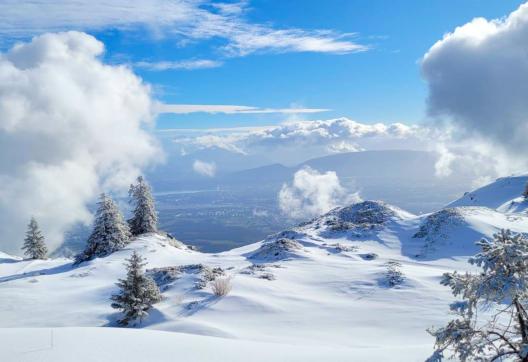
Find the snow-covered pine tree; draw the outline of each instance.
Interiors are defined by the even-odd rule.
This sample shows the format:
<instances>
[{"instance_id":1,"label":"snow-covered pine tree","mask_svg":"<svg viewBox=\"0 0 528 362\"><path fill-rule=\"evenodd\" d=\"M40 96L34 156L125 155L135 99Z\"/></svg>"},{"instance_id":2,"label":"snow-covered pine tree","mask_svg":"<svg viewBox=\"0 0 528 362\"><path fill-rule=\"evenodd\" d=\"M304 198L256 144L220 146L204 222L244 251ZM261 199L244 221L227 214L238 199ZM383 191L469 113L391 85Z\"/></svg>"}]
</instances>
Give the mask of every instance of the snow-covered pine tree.
<instances>
[{"instance_id":1,"label":"snow-covered pine tree","mask_svg":"<svg viewBox=\"0 0 528 362\"><path fill-rule=\"evenodd\" d=\"M526 199L528 199L528 182L525 186L525 188L522 194L522 196Z\"/></svg>"},{"instance_id":2,"label":"snow-covered pine tree","mask_svg":"<svg viewBox=\"0 0 528 362\"><path fill-rule=\"evenodd\" d=\"M158 215L155 209L154 200L151 193L151 189L147 182L140 175L137 179L137 184L130 186L129 195L131 198L130 202L134 205L133 216L128 221L132 235L138 235L150 232L157 232Z\"/></svg>"},{"instance_id":3,"label":"snow-covered pine tree","mask_svg":"<svg viewBox=\"0 0 528 362\"><path fill-rule=\"evenodd\" d=\"M127 275L126 279L120 279L117 285L120 289L119 293L112 296L111 299L114 302L110 305L116 309L120 309L125 316L116 322L121 325L126 326L137 321L140 323L148 315L148 311L154 303L159 302L161 298L160 290L152 278L144 274L142 269L146 264L143 258L134 251L126 266L127 270Z\"/></svg>"},{"instance_id":4,"label":"snow-covered pine tree","mask_svg":"<svg viewBox=\"0 0 528 362\"><path fill-rule=\"evenodd\" d=\"M45 239L40 230L37 222L33 216L30 220L22 248L27 256L32 259L45 259L48 251L45 243Z\"/></svg>"},{"instance_id":5,"label":"snow-covered pine tree","mask_svg":"<svg viewBox=\"0 0 528 362\"><path fill-rule=\"evenodd\" d=\"M451 287L454 296L461 296L462 300L451 303L450 308L457 318L449 322L445 327L428 331L436 338L435 351L428 361L441 361L448 354L462 361L528 361L528 239L521 234L514 234L507 230L501 230L491 241L483 240L477 243L483 250L468 261L483 268L481 273L475 274L468 273L460 274L456 272L444 274L441 284ZM478 313L484 309L486 313Z\"/></svg>"},{"instance_id":6,"label":"snow-covered pine tree","mask_svg":"<svg viewBox=\"0 0 528 362\"><path fill-rule=\"evenodd\" d=\"M121 249L129 243L130 239L130 232L128 226L114 201L104 193L102 193L99 200L92 233L88 239L86 248L83 252L76 256L76 263L92 259L96 257L101 257L106 256L117 250Z\"/></svg>"}]
</instances>

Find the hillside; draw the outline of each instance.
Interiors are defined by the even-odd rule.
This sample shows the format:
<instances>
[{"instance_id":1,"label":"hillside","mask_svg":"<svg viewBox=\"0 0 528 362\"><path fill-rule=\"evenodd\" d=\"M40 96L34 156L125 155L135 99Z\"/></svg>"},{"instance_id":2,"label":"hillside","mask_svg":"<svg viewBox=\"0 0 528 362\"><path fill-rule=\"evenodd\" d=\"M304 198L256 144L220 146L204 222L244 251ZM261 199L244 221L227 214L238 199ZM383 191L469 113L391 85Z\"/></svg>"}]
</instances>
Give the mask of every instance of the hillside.
<instances>
[{"instance_id":1,"label":"hillside","mask_svg":"<svg viewBox=\"0 0 528 362\"><path fill-rule=\"evenodd\" d=\"M467 192L464 196L450 203L447 207L466 206L483 206L503 212L520 212L525 210L528 206L528 204L521 195L528 181L528 175L519 175L521 176L504 177L471 192Z\"/></svg>"},{"instance_id":2,"label":"hillside","mask_svg":"<svg viewBox=\"0 0 528 362\"><path fill-rule=\"evenodd\" d=\"M523 213L506 213L483 206L456 206L427 215L417 216L381 201L366 201L335 210L291 229L269 236L263 241L225 252L213 254L201 253L163 235L151 234L138 237L126 248L107 257L93 260L74 268L68 259L29 261L2 254L0 264L0 334L9 340L8 355L21 360L63 361L81 340L88 339L98 348L78 360L91 360L111 355L113 346L149 340L143 352L126 351L115 360L141 361L148 351L163 361L178 355L186 361L198 361L210 358L200 345L216 346L221 360L242 360L257 349L256 360L361 360L422 361L432 350L432 338L424 331L429 327L442 324L449 318L448 305L453 299L448 289L438 283L443 272L470 269L467 258L475 252L474 242L482 237L489 237L502 227L528 233L528 219ZM135 250L148 260L147 270L160 286L164 299L156 305L139 330L103 328L100 332L92 327L113 327L118 316L110 306L109 297L116 292L115 281L124 275L123 261ZM218 277L230 277L233 289L225 298L214 297L209 282ZM51 352L46 346L50 329L39 330L35 327L53 328L55 341ZM21 344L30 335L33 345Z\"/></svg>"}]
</instances>

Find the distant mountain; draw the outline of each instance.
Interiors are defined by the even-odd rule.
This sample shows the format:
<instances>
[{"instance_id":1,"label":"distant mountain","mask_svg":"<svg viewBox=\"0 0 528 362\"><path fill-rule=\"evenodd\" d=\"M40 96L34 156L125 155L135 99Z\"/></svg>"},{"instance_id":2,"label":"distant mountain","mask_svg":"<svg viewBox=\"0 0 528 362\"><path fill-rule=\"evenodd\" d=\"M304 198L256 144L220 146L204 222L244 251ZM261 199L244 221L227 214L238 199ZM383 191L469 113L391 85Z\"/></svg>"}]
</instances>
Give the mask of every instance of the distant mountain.
<instances>
[{"instance_id":1,"label":"distant mountain","mask_svg":"<svg viewBox=\"0 0 528 362\"><path fill-rule=\"evenodd\" d=\"M220 180L221 183L243 183L248 184L277 183L282 183L290 179L298 168L292 167L288 167L277 163L274 164L253 168L224 175Z\"/></svg>"},{"instance_id":2,"label":"distant mountain","mask_svg":"<svg viewBox=\"0 0 528 362\"><path fill-rule=\"evenodd\" d=\"M179 188L186 189L190 187L194 189L199 188L207 188L218 184L218 180L224 175L254 167L267 165L271 162L261 157L248 155L232 152L217 147L213 147L193 152L190 154L169 154L168 159L163 163L154 168L147 173L147 177L153 185L156 191L174 190ZM214 177L209 177L198 173L194 170L193 165L196 161L200 161L216 165L215 166L217 173Z\"/></svg>"},{"instance_id":3,"label":"distant mountain","mask_svg":"<svg viewBox=\"0 0 528 362\"><path fill-rule=\"evenodd\" d=\"M279 164L268 165L235 172L221 177L218 182L238 179L248 182L258 181L263 182L285 182L290 180L292 175L298 170L304 167L310 167L321 172L335 171L339 177L349 177L369 179L402 179L418 181L429 180L441 180L436 176L435 167L437 157L433 152L406 150L381 150L379 151L368 151L341 153L311 159L295 166L289 167ZM444 178L449 181L455 178L469 178L469 175L459 175Z\"/></svg>"},{"instance_id":4,"label":"distant mountain","mask_svg":"<svg viewBox=\"0 0 528 362\"><path fill-rule=\"evenodd\" d=\"M379 151L369 151L342 153L331 155L309 160L299 165L297 168L308 166L323 172L330 171L335 171L341 177L383 178L382 177L396 178L394 177L418 180L435 178L435 171L436 155L430 152L406 150L381 150Z\"/></svg>"},{"instance_id":5,"label":"distant mountain","mask_svg":"<svg viewBox=\"0 0 528 362\"><path fill-rule=\"evenodd\" d=\"M334 171L340 179L341 183L351 191L360 191L362 198L375 199L382 199L416 213L430 212L441 207L451 200L461 196L465 191L471 187L472 176L458 173L447 177L437 177L435 171L436 156L433 152L402 150L384 150L382 151L366 151L335 154L309 160L292 167L287 167L280 164L268 165L223 175L216 178L215 184L224 187L240 187L245 186L254 188L259 185L266 189L274 198L283 183L291 182L294 173L304 167L310 167L321 172Z\"/></svg>"}]
</instances>

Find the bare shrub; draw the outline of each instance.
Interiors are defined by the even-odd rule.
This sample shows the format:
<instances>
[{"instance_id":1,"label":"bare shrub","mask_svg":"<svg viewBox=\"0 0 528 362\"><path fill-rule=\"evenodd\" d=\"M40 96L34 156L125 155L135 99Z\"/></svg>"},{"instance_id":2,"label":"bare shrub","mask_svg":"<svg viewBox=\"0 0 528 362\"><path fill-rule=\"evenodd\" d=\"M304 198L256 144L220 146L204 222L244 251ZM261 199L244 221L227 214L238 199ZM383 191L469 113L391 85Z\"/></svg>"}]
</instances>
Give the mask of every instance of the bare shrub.
<instances>
[{"instance_id":1,"label":"bare shrub","mask_svg":"<svg viewBox=\"0 0 528 362\"><path fill-rule=\"evenodd\" d=\"M218 278L212 281L211 283L211 287L214 294L215 295L220 297L225 296L231 291L232 287L231 279L226 277L227 278Z\"/></svg>"}]
</instances>

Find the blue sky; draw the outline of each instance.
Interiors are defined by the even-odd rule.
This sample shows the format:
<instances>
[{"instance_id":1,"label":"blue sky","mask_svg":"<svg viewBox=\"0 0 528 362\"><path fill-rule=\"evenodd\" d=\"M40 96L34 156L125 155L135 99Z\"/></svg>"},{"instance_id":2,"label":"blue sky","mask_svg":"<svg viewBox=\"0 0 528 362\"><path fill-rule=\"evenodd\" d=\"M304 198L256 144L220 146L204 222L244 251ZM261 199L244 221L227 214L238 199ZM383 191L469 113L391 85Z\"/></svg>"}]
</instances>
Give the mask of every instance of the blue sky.
<instances>
[{"instance_id":1,"label":"blue sky","mask_svg":"<svg viewBox=\"0 0 528 362\"><path fill-rule=\"evenodd\" d=\"M324 108L332 111L297 115L303 119L325 119L344 116L366 123L381 122L419 123L425 119L427 88L421 77L418 61L430 47L446 33L476 17L501 18L517 8L523 2L508 0L423 1L335 0L326 1L304 0L281 1L251 0L240 6L241 12L234 17L249 24L258 24L275 29L299 29L303 31L331 30L336 41L344 40L369 49L361 52L331 52L259 49L246 55L227 54L223 49L229 41L216 35L183 37L178 34L178 24L167 32L165 25L153 24L153 20L117 24L115 19L97 21L97 6L72 10L71 22L60 18L49 24L33 24L43 21L40 16L31 22L30 16L20 27L36 28L35 33L53 30L82 30L94 35L106 44L106 62L130 64L205 60L218 63L216 67L190 70L178 69L154 70L136 66L134 71L152 85L156 98L165 103L186 104L238 105L268 108ZM278 123L294 116L276 113L256 114L224 114L195 113L191 114L165 114L159 117L157 127L162 128L199 128L267 125ZM222 3L188 0L202 8L218 12L214 5ZM59 10L67 13L67 7L60 1L56 1ZM40 8L48 14L53 14L53 8ZM0 26L0 30L20 36L10 28L8 32ZM35 35L29 30L22 35L28 37ZM81 12L87 12L86 18L79 17ZM147 11L138 6L138 12ZM164 16L161 9L158 17Z\"/></svg>"},{"instance_id":2,"label":"blue sky","mask_svg":"<svg viewBox=\"0 0 528 362\"><path fill-rule=\"evenodd\" d=\"M257 1L250 2L250 8L245 15L251 22L270 23L279 28L331 29L341 33L358 33L352 40L372 48L365 52L348 54L297 53L269 54L254 54L226 59L215 50L216 40L209 40L183 47L177 46L172 38L139 37L135 34L113 31L95 33L107 46L109 59L118 55L138 60L168 60L173 61L192 58L221 60L225 63L221 67L209 69L153 71L138 69L138 73L147 81L156 85L157 97L168 103L211 104L230 104L280 108L295 106L333 109L329 112L301 116L306 119L315 119L345 116L365 122L394 122L415 123L424 120L426 89L417 63L423 54L445 33L475 17L497 18L508 14L519 6L520 1L337 1ZM190 115L163 115L158 122L159 128L220 127L275 124L287 117L279 114L253 115L194 114Z\"/></svg>"}]
</instances>

